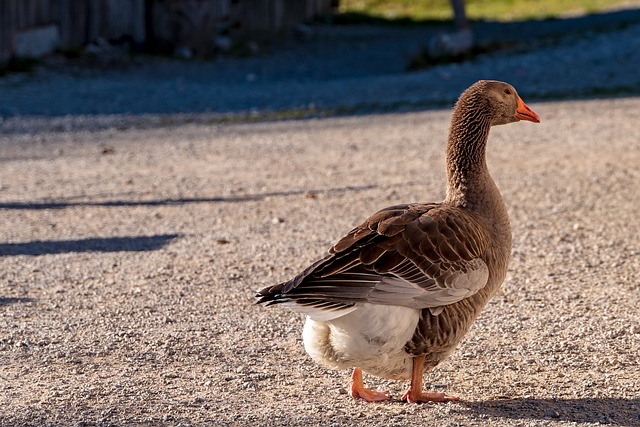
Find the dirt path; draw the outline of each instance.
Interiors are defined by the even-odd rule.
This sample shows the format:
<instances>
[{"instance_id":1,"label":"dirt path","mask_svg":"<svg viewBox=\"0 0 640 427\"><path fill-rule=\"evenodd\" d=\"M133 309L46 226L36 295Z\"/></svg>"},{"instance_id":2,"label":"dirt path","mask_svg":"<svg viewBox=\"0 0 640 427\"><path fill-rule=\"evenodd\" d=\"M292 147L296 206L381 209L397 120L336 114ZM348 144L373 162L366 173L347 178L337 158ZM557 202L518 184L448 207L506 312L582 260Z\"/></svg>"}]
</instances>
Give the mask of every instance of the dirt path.
<instances>
[{"instance_id":1,"label":"dirt path","mask_svg":"<svg viewBox=\"0 0 640 427\"><path fill-rule=\"evenodd\" d=\"M433 387L461 397L460 403L409 405L396 401L380 404L357 403L344 394L349 372L325 371L305 356L300 339L302 318L283 309L253 306L253 289L289 278L320 255L344 232L378 208L400 202L443 198L443 145L450 115L446 111L245 125L168 127L154 130L105 130L0 136L0 207L3 223L0 236L0 425L110 426L131 425L490 426L640 425L640 241L640 142L636 125L640 119L640 98L532 104L543 120L541 126L525 123L493 129L489 145L489 165L510 209L514 236L513 259L503 293L492 301L456 354L424 379ZM365 378L369 385L389 389L398 400L407 384Z\"/></svg>"}]
</instances>

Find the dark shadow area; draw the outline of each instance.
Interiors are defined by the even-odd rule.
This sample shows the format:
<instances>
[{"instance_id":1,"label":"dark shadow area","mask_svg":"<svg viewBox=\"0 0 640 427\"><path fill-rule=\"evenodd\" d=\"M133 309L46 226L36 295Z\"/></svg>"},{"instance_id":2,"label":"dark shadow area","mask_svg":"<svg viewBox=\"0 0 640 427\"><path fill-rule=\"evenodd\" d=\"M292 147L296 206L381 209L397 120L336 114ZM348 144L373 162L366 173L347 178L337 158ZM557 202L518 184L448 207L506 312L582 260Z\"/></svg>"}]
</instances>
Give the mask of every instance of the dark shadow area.
<instances>
[{"instance_id":1,"label":"dark shadow area","mask_svg":"<svg viewBox=\"0 0 640 427\"><path fill-rule=\"evenodd\" d=\"M398 27L413 26L429 26L446 28L453 26L453 19L415 19L406 17L390 18L382 17L359 12L346 12L344 13L338 13L329 17L321 17L321 21L328 21L334 25L381 25Z\"/></svg>"},{"instance_id":2,"label":"dark shadow area","mask_svg":"<svg viewBox=\"0 0 640 427\"><path fill-rule=\"evenodd\" d=\"M192 122L213 124L235 122L294 119L377 112L418 110L450 105L465 88L481 77L508 81L529 99L576 99L640 95L640 79L636 71L640 57L635 50L617 47L632 46L640 16L640 9L635 8L566 18L509 22L477 21L471 23L478 48L467 57L453 59L464 62L464 67L452 67L448 64L421 64L420 53L436 35L454 30L448 21L382 23L386 20L365 17L334 17L332 23L310 23L303 36L287 37L246 57L222 56L214 61L142 60L123 55L124 67L107 66L87 69L75 60L56 59L41 66L44 78L35 81L25 78L20 85L1 79L0 132L7 133L31 132L39 128L57 130L109 127L153 127ZM414 67L423 68L420 73L406 71L412 62Z\"/></svg>"},{"instance_id":3,"label":"dark shadow area","mask_svg":"<svg viewBox=\"0 0 640 427\"><path fill-rule=\"evenodd\" d=\"M89 201L46 201L24 202L0 202L0 209L17 210L31 210L60 209L72 207L111 207L154 206L181 205L199 203L232 203L263 200L268 197L281 197L301 195L305 195L309 197L314 197L318 194L330 194L348 192L364 191L378 187L374 185L364 185L362 186L350 186L318 190L297 190L247 195L216 197L171 198L139 201L115 200L99 201L95 202Z\"/></svg>"},{"instance_id":4,"label":"dark shadow area","mask_svg":"<svg viewBox=\"0 0 640 427\"><path fill-rule=\"evenodd\" d=\"M0 297L0 307L18 303L27 303L36 301L32 298L24 297Z\"/></svg>"},{"instance_id":5,"label":"dark shadow area","mask_svg":"<svg viewBox=\"0 0 640 427\"><path fill-rule=\"evenodd\" d=\"M0 243L0 256L8 256L25 255L36 256L50 254L59 254L75 252L130 252L151 251L160 249L168 244L173 240L181 236L178 234L167 234L163 235L124 237L90 238L86 239L70 240L36 241L21 243Z\"/></svg>"},{"instance_id":6,"label":"dark shadow area","mask_svg":"<svg viewBox=\"0 0 640 427\"><path fill-rule=\"evenodd\" d=\"M456 425L492 427L494 423L487 417L499 417L520 420L526 419L537 420L536 426L563 425L567 422L584 423L628 427L638 427L637 408L635 416L633 411L639 403L639 399L595 399L575 399L550 401L531 399L519 399L471 403L457 402L470 407L469 411L462 411L470 420ZM300 413L291 408L285 408L278 413L255 411L251 413L251 425L270 426L313 425L334 425L336 418L348 424L353 417L349 415L339 416L323 411L315 411L311 413ZM28 413L28 418L22 413L13 413L5 419L0 419L0 423L4 421L4 425L50 425L53 418L57 425L95 425L91 422L81 423L76 422L79 416L87 420L94 420L95 413L78 411L70 414L68 410L46 411L41 408L36 408ZM98 425L123 425L136 424L136 417L123 411L107 415ZM194 420L185 412L178 413L171 417L172 424L202 425ZM237 425L237 418L230 412L216 414L219 425ZM149 417L150 425L164 425L162 414ZM189 405L203 411L210 411L206 402ZM545 410L558 411L559 415L540 413ZM407 420L417 420L420 416L406 415ZM428 404L423 406L420 410L429 412ZM367 423L351 422L355 425L367 425ZM386 425L375 421L370 425ZM400 403L392 402L389 406L395 406ZM379 416L374 414L374 419L379 420ZM475 420L471 419L474 415L479 417ZM418 425L430 425L423 423ZM526 425L518 423L514 425Z\"/></svg>"},{"instance_id":7,"label":"dark shadow area","mask_svg":"<svg viewBox=\"0 0 640 427\"><path fill-rule=\"evenodd\" d=\"M425 47L415 54L406 65L406 71L415 71L440 65L472 61L480 56L496 53L519 53L554 45L563 37L574 35L585 36L600 32L615 31L640 22L640 9L625 9L615 11L563 18L532 19L521 21L509 21L471 20L470 25L476 41L470 50L453 56L431 57ZM374 25L379 26L427 28L447 32L453 31L453 23L451 19L444 20L416 20L408 18L385 18L359 13L336 14L332 22L339 25Z\"/></svg>"},{"instance_id":8,"label":"dark shadow area","mask_svg":"<svg viewBox=\"0 0 640 427\"><path fill-rule=\"evenodd\" d=\"M514 399L503 399L480 402L458 402L468 408L469 413L497 418L524 419L571 422L578 423L597 423L605 425L611 425L629 427L635 427L640 426L640 398L601 398L555 399L539 399L518 398Z\"/></svg>"}]
</instances>

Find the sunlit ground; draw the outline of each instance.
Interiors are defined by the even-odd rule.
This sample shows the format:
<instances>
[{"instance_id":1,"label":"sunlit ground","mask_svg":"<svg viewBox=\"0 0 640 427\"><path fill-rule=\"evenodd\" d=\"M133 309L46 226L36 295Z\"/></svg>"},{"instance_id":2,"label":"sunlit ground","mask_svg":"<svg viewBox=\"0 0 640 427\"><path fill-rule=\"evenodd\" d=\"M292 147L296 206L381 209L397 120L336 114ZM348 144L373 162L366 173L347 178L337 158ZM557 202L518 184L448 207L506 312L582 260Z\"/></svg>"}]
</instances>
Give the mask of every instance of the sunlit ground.
<instances>
[{"instance_id":1,"label":"sunlit ground","mask_svg":"<svg viewBox=\"0 0 640 427\"><path fill-rule=\"evenodd\" d=\"M627 7L640 7L640 1L618 0L466 0L466 9L468 17L473 20L492 20L513 21L531 19L541 19L594 13ZM353 13L362 14L389 19L440 20L452 19L453 13L449 0L341 0L339 11L343 13Z\"/></svg>"}]
</instances>

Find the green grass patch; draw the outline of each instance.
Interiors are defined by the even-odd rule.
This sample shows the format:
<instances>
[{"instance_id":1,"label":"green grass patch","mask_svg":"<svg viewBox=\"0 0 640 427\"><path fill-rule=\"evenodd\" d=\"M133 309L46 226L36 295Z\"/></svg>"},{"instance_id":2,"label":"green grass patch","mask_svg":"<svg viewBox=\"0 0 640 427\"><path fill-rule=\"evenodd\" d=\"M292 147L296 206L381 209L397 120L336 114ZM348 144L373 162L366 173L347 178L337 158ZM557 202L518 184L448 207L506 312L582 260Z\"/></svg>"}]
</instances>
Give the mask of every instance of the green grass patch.
<instances>
[{"instance_id":1,"label":"green grass patch","mask_svg":"<svg viewBox=\"0 0 640 427\"><path fill-rule=\"evenodd\" d=\"M523 20L556 18L569 15L582 15L600 12L630 4L629 0L466 0L466 11L469 19L476 20L517 21ZM453 11L449 0L340 0L339 14L354 17L363 15L375 18L397 22L410 21L450 21L453 17Z\"/></svg>"}]
</instances>

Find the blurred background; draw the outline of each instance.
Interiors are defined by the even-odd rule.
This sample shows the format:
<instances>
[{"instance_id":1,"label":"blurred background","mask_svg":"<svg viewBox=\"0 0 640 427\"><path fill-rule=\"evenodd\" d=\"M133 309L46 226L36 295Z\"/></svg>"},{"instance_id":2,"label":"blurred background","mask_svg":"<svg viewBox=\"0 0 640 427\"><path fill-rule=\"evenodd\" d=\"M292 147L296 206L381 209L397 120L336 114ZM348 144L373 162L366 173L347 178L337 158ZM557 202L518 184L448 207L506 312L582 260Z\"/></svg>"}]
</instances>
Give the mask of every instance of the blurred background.
<instances>
[{"instance_id":1,"label":"blurred background","mask_svg":"<svg viewBox=\"0 0 640 427\"><path fill-rule=\"evenodd\" d=\"M176 120L220 120L233 118L271 119L416 109L448 106L466 86L483 77L513 82L523 95L536 100L631 95L640 93L640 1L618 0L105 0L0 0L0 116L4 131L20 125L15 119L23 116L61 118L59 126L78 126L90 116L104 120L139 121L144 115L169 115Z\"/></svg>"}]
</instances>

